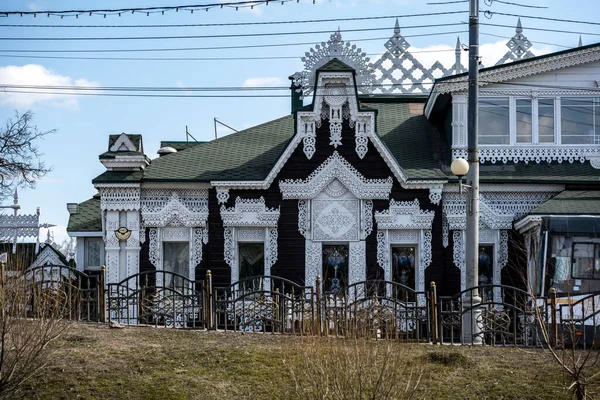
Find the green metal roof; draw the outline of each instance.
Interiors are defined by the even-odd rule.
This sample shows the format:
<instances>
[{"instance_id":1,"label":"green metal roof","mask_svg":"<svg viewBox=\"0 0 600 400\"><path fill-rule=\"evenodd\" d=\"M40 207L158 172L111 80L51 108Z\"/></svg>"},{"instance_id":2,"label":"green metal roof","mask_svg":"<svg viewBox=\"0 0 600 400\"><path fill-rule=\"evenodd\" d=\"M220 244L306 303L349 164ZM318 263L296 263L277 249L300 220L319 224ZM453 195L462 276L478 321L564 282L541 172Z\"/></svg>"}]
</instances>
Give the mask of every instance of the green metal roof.
<instances>
[{"instance_id":1,"label":"green metal roof","mask_svg":"<svg viewBox=\"0 0 600 400\"><path fill-rule=\"evenodd\" d=\"M539 215L600 215L600 191L584 191L566 190L549 200L534 209L530 214Z\"/></svg>"},{"instance_id":2,"label":"green metal roof","mask_svg":"<svg viewBox=\"0 0 600 400\"><path fill-rule=\"evenodd\" d=\"M99 196L94 196L94 197L77 205L77 213L70 215L67 227L67 231L72 232L97 232L102 231L100 200Z\"/></svg>"}]
</instances>

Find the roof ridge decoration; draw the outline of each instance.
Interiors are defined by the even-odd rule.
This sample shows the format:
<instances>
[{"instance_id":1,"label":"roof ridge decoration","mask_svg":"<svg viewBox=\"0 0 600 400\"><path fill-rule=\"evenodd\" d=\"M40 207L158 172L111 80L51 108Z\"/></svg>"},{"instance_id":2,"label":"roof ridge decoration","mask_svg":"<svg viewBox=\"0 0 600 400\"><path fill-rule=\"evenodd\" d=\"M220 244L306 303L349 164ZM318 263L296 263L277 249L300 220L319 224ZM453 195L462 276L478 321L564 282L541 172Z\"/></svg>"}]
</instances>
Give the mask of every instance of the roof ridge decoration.
<instances>
[{"instance_id":1,"label":"roof ridge decoration","mask_svg":"<svg viewBox=\"0 0 600 400\"><path fill-rule=\"evenodd\" d=\"M317 70L328 62L336 58L354 69L356 76L356 82L361 93L370 93L372 86L375 82L375 78L373 64L369 63L370 59L362 49L348 42L343 41L339 28L331 35L329 40L316 45L307 52L301 59L304 64L304 69L298 72L293 75L294 83L299 87L298 89L305 97L313 94L316 81L316 76Z\"/></svg>"},{"instance_id":2,"label":"roof ridge decoration","mask_svg":"<svg viewBox=\"0 0 600 400\"><path fill-rule=\"evenodd\" d=\"M396 17L394 33L385 44L386 52L378 59L373 62L362 49L342 39L340 30L333 33L328 41L317 44L306 53L301 59L304 64L304 69L292 75L295 84L304 97L313 95L316 83L317 70L329 62L336 58L354 69L356 74L357 92L364 94L378 93L383 94L393 93L416 94L425 94L430 92L434 79L465 72L468 70L461 62L461 54L464 48L458 37L454 51L455 59L453 66L447 67L437 59L428 69L409 51L410 43L402 36L400 26ZM535 56L530 50L532 44L524 34L520 18L517 22L515 35L505 44L510 50L494 65L501 65L511 61L523 60Z\"/></svg>"},{"instance_id":3,"label":"roof ridge decoration","mask_svg":"<svg viewBox=\"0 0 600 400\"><path fill-rule=\"evenodd\" d=\"M457 43L455 49L455 64L449 68L445 68L443 64L439 61L435 61L430 68L425 68L408 50L410 45L406 39L402 36L397 17L393 35L385 44L387 51L373 64L377 75L380 76L376 80L377 85L386 85L378 88L378 92L383 93L391 93L395 92L406 93L425 93L431 91L424 86L434 81L434 74L439 71L445 76L466 71L466 69L461 63L460 58L462 49L460 41L457 37ZM386 61L392 64L388 69L384 65ZM420 72L420 76L416 77L414 72ZM397 70L402 74L397 76Z\"/></svg>"},{"instance_id":4,"label":"roof ridge decoration","mask_svg":"<svg viewBox=\"0 0 600 400\"><path fill-rule=\"evenodd\" d=\"M536 56L529 50L532 46L532 44L522 32L523 30L519 16L518 20L515 35L505 44L510 50L494 65L501 65L509 61L516 61L525 59Z\"/></svg>"}]
</instances>

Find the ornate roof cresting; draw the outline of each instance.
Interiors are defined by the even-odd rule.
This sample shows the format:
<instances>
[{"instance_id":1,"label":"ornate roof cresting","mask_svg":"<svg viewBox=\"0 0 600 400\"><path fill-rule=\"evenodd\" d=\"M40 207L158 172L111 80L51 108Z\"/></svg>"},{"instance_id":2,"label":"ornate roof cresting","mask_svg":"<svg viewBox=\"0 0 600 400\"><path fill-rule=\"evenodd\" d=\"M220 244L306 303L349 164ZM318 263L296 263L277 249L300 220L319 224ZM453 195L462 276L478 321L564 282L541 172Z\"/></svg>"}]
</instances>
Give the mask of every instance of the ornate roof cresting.
<instances>
[{"instance_id":1,"label":"ornate roof cresting","mask_svg":"<svg viewBox=\"0 0 600 400\"><path fill-rule=\"evenodd\" d=\"M295 83L304 96L312 95L314 89L317 69L323 66L328 62L336 58L354 69L356 74L356 82L359 92L364 93L370 93L375 82L374 68L366 54L362 49L348 42L343 41L339 28L338 31L333 33L328 41L317 44L307 52L301 59L304 64L303 71L295 73L293 77Z\"/></svg>"},{"instance_id":2,"label":"ornate roof cresting","mask_svg":"<svg viewBox=\"0 0 600 400\"><path fill-rule=\"evenodd\" d=\"M522 33L523 29L519 18L517 23L515 35L508 41L506 45L510 50L494 65L500 65L505 63L508 61L513 61L522 60L527 58L534 57L534 54L528 50L532 47L532 43Z\"/></svg>"}]
</instances>

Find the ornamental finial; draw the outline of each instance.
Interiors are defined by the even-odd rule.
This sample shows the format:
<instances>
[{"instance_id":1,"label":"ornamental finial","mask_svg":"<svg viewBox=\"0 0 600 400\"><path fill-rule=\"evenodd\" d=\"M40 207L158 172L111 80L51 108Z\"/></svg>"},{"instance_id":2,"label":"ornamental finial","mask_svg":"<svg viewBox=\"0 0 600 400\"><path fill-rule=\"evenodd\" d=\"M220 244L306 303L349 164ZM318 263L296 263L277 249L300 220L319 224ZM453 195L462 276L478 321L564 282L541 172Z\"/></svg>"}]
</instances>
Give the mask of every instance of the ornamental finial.
<instances>
[{"instance_id":1,"label":"ornamental finial","mask_svg":"<svg viewBox=\"0 0 600 400\"><path fill-rule=\"evenodd\" d=\"M515 34L506 44L509 50L495 65L501 65L508 61L516 61L532 57L535 55L529 50L532 46L532 43L523 35L522 31L523 31L520 19L519 17L517 24L516 30Z\"/></svg>"},{"instance_id":2,"label":"ornamental finial","mask_svg":"<svg viewBox=\"0 0 600 400\"><path fill-rule=\"evenodd\" d=\"M395 23L394 33L395 35L399 35L400 34L400 30L398 18L396 18Z\"/></svg>"},{"instance_id":3,"label":"ornamental finial","mask_svg":"<svg viewBox=\"0 0 600 400\"><path fill-rule=\"evenodd\" d=\"M582 38L580 34L579 38L578 47L582 47L583 46L582 42Z\"/></svg>"},{"instance_id":4,"label":"ornamental finial","mask_svg":"<svg viewBox=\"0 0 600 400\"><path fill-rule=\"evenodd\" d=\"M356 74L356 83L360 92L365 93L370 93L375 80L373 67L366 53L356 46L342 40L341 30L338 26L338 30L333 33L328 41L317 44L307 52L301 59L304 64L304 70L293 75L293 82L305 96L312 94L315 85L316 71L334 58L335 58L354 69Z\"/></svg>"}]
</instances>

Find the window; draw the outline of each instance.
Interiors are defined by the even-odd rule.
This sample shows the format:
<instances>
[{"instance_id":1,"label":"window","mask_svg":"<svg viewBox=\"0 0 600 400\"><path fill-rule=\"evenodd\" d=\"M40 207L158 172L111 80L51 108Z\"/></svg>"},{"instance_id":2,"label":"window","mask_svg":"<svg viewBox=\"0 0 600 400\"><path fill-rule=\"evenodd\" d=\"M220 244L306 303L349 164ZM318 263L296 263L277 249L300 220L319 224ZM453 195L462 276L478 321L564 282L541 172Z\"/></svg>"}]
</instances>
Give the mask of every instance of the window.
<instances>
[{"instance_id":1,"label":"window","mask_svg":"<svg viewBox=\"0 0 600 400\"><path fill-rule=\"evenodd\" d=\"M243 242L238 244L239 256L239 281L251 277L264 275L264 243L249 243Z\"/></svg>"},{"instance_id":2,"label":"window","mask_svg":"<svg viewBox=\"0 0 600 400\"><path fill-rule=\"evenodd\" d=\"M479 144L485 144L498 145L510 143L510 133L509 102L509 98L497 97L499 98L479 98L479 115L478 124Z\"/></svg>"},{"instance_id":3,"label":"window","mask_svg":"<svg viewBox=\"0 0 600 400\"><path fill-rule=\"evenodd\" d=\"M493 285L494 254L494 245L480 245L478 257L479 276L478 277L479 285ZM485 287L480 291L484 301L493 299L493 287Z\"/></svg>"},{"instance_id":4,"label":"window","mask_svg":"<svg viewBox=\"0 0 600 400\"><path fill-rule=\"evenodd\" d=\"M517 143L533 143L532 106L532 99L516 99L516 139Z\"/></svg>"},{"instance_id":5,"label":"window","mask_svg":"<svg viewBox=\"0 0 600 400\"><path fill-rule=\"evenodd\" d=\"M349 249L348 245L323 245L323 291L334 294L343 293L347 287L348 281L348 253Z\"/></svg>"},{"instance_id":6,"label":"window","mask_svg":"<svg viewBox=\"0 0 600 400\"><path fill-rule=\"evenodd\" d=\"M86 238L85 245L86 243L86 250L85 267L86 269L95 268L99 268L102 264L102 257L103 243L102 239L90 238Z\"/></svg>"},{"instance_id":7,"label":"window","mask_svg":"<svg viewBox=\"0 0 600 400\"><path fill-rule=\"evenodd\" d=\"M546 99L538 99L538 142L546 144L555 142L555 130L554 113L555 103L554 99L544 98Z\"/></svg>"},{"instance_id":8,"label":"window","mask_svg":"<svg viewBox=\"0 0 600 400\"><path fill-rule=\"evenodd\" d=\"M479 144L484 145L544 145L553 144L578 145L600 145L600 98L584 97L542 98L484 97L479 99L479 122L478 126Z\"/></svg>"},{"instance_id":9,"label":"window","mask_svg":"<svg viewBox=\"0 0 600 400\"><path fill-rule=\"evenodd\" d=\"M164 255L163 260L163 270L175 273L183 276L189 278L189 242L163 242L163 251ZM169 286L173 285L173 275L169 274L165 276L164 285ZM183 285L182 279L178 277L175 282L176 285Z\"/></svg>"},{"instance_id":10,"label":"window","mask_svg":"<svg viewBox=\"0 0 600 400\"><path fill-rule=\"evenodd\" d=\"M572 277L576 279L600 279L600 244L596 243L574 243L572 253L573 260L572 265Z\"/></svg>"},{"instance_id":11,"label":"window","mask_svg":"<svg viewBox=\"0 0 600 400\"><path fill-rule=\"evenodd\" d=\"M415 246L394 246L392 249L392 281L399 283L410 288L415 289Z\"/></svg>"},{"instance_id":12,"label":"window","mask_svg":"<svg viewBox=\"0 0 600 400\"><path fill-rule=\"evenodd\" d=\"M583 144L587 145L600 143L596 138L600 136L600 99L596 98L563 98L561 101L561 110L562 140L562 144Z\"/></svg>"}]
</instances>

